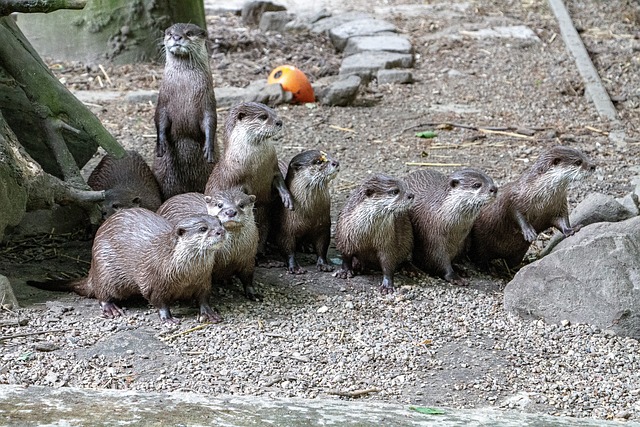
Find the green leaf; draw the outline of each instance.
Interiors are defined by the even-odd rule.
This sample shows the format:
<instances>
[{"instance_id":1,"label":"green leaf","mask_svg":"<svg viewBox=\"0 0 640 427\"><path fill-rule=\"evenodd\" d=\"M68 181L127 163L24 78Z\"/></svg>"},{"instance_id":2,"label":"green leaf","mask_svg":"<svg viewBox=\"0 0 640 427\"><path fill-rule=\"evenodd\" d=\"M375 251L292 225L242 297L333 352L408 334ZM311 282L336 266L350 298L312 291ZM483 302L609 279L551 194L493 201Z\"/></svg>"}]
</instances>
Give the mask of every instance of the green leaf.
<instances>
[{"instance_id":1,"label":"green leaf","mask_svg":"<svg viewBox=\"0 0 640 427\"><path fill-rule=\"evenodd\" d=\"M416 135L417 137L424 138L435 138L437 135L438 134L432 131L424 131L422 132L417 132Z\"/></svg>"},{"instance_id":2,"label":"green leaf","mask_svg":"<svg viewBox=\"0 0 640 427\"><path fill-rule=\"evenodd\" d=\"M424 407L418 407L410 406L409 409L423 414L432 415L442 415L446 413L445 410L436 408Z\"/></svg>"}]
</instances>

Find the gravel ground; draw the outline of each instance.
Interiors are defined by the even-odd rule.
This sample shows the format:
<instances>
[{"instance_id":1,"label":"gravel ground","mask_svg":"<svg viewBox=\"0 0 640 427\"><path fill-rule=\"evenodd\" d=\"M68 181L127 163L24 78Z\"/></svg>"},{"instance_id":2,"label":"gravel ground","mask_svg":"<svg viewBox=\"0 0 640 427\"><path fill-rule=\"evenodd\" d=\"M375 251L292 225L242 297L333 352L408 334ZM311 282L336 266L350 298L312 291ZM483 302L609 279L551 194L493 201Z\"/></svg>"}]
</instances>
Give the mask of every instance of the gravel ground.
<instances>
[{"instance_id":1,"label":"gravel ground","mask_svg":"<svg viewBox=\"0 0 640 427\"><path fill-rule=\"evenodd\" d=\"M640 419L640 349L637 341L584 325L548 325L541 321L520 319L503 311L501 294L507 279L485 275L466 266L471 285L461 289L427 276L414 278L399 274L396 294L383 297L376 290L380 277L377 273L342 281L322 272L293 277L280 269L259 268L256 277L264 303L245 302L239 285L216 291L213 303L225 318L223 324L199 326L194 307L180 306L173 311L184 320L177 326L161 324L154 310L134 302L123 319L101 319L97 302L68 295L55 295L19 285L26 279L54 272L86 271L90 241L56 245L55 256L49 255L47 243L11 243L1 247L0 269L11 278L26 308L0 311L0 383L261 395L352 398L465 408L489 406L579 417ZM281 106L277 109L287 126L276 142L280 155L287 159L304 148L326 149L341 161L342 170L333 187L333 220L351 189L370 172L381 171L401 176L414 169L407 162L457 163L482 168L501 184L517 176L544 148L559 143L582 149L599 164L596 176L571 188L569 201L572 206L593 190L620 197L631 189L630 179L638 173L638 107L640 80L638 53L638 5L631 2L570 1L569 7L625 125L629 144L624 148L613 146L605 135L609 128L583 96L583 83L562 43L556 23L545 1L477 1L464 13L435 12L429 16L387 15L416 46L416 84L403 86L369 86L361 91L356 105L348 108ZM212 65L217 85L245 85L285 61L305 64L312 79L337 72L340 59L323 36L300 33L278 37L240 26L237 17L229 15L208 18L215 50ZM128 90L157 87L163 66L107 67L112 84L100 86L97 65L50 62L53 70L74 90ZM113 103L93 108L108 129L126 146L137 148L150 159L154 140L153 105ZM447 36L489 26L525 24L534 30L542 41L484 40ZM447 122L535 130L530 139L430 124ZM434 140L417 139L414 131L433 129L439 134ZM400 2L376 1L377 6L386 7Z\"/></svg>"}]
</instances>

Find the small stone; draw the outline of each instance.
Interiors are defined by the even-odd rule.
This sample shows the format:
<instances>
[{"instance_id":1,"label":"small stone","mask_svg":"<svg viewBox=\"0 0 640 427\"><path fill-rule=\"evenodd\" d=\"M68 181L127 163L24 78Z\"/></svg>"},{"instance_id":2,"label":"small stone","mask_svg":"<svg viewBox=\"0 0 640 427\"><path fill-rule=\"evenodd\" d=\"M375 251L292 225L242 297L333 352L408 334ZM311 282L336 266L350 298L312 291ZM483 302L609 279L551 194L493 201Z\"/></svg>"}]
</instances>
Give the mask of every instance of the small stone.
<instances>
[{"instance_id":1,"label":"small stone","mask_svg":"<svg viewBox=\"0 0 640 427\"><path fill-rule=\"evenodd\" d=\"M325 305L324 305L317 309L317 313L323 314L329 311L329 307L328 307Z\"/></svg>"},{"instance_id":2,"label":"small stone","mask_svg":"<svg viewBox=\"0 0 640 427\"><path fill-rule=\"evenodd\" d=\"M566 327L570 325L572 323L569 320L565 319L560 322L560 323L562 327Z\"/></svg>"}]
</instances>

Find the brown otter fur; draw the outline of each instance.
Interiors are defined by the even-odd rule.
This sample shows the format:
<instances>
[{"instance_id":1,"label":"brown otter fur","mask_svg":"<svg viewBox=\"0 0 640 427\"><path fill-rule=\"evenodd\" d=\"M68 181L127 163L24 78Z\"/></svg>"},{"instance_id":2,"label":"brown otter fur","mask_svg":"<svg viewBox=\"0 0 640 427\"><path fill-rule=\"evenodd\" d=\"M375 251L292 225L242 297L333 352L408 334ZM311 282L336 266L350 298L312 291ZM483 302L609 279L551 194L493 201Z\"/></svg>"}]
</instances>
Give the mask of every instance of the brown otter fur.
<instances>
[{"instance_id":1,"label":"brown otter fur","mask_svg":"<svg viewBox=\"0 0 640 427\"><path fill-rule=\"evenodd\" d=\"M155 116L157 135L156 156L152 167L162 191L163 201L176 194L188 192L203 192L213 164L219 158L219 148L216 142L217 116L213 79L209 68L206 31L193 24L176 23L165 31L164 46L166 60L163 78L160 86Z\"/></svg>"},{"instance_id":2,"label":"brown otter fur","mask_svg":"<svg viewBox=\"0 0 640 427\"><path fill-rule=\"evenodd\" d=\"M382 269L383 277L380 291L384 293L394 292L393 276L396 269L400 264L410 258L413 245L413 237L409 215L409 209L414 199L414 195L408 191L405 182L383 174L377 174L368 178L358 187L352 191L338 218L335 239L337 248L342 254L342 267L335 273L335 277L344 278L353 277L354 272L360 267L378 267Z\"/></svg>"},{"instance_id":3,"label":"brown otter fur","mask_svg":"<svg viewBox=\"0 0 640 427\"><path fill-rule=\"evenodd\" d=\"M580 179L595 170L595 166L581 151L565 146L556 146L542 152L536 162L517 179L501 188L495 203L485 206L476 220L470 234L470 258L482 266L486 266L492 259L504 259L510 268L518 266L523 259L530 245L536 238L539 233L552 226L560 230L565 236L573 234L580 229L580 225L570 226L568 214L567 195L567 188L570 183Z\"/></svg>"},{"instance_id":4,"label":"brown otter fur","mask_svg":"<svg viewBox=\"0 0 640 427\"><path fill-rule=\"evenodd\" d=\"M253 286L253 278L255 270L255 259L258 242L258 231L255 223L253 211L255 196L247 195L237 188L215 192L211 197L198 193L186 193L174 196L168 200L159 208L158 213L173 222L177 221L193 213L208 214L218 217L227 232L227 241L216 251L213 267L212 279L214 283L221 283L236 275L242 283L246 298L253 300L262 299Z\"/></svg>"},{"instance_id":5,"label":"brown otter fur","mask_svg":"<svg viewBox=\"0 0 640 427\"><path fill-rule=\"evenodd\" d=\"M269 139L281 130L283 124L274 110L263 104L251 102L236 104L230 111L225 122L225 133L226 139L223 157L216 163L207 183L205 193L212 196L215 191L238 187L242 188L246 193L255 195L255 217L260 236L259 251L263 251L269 227L267 209L273 198L273 188L277 190L284 206L289 209L294 208L291 195L284 183L284 179L278 165L275 147Z\"/></svg>"},{"instance_id":6,"label":"brown otter fur","mask_svg":"<svg viewBox=\"0 0 640 427\"><path fill-rule=\"evenodd\" d=\"M130 150L122 158L118 159L109 154L105 155L91 173L87 181L88 185L94 190L104 190L106 198L102 205L103 219L111 216L116 210L134 207L142 207L154 211L159 207L162 202L158 184L149 166L138 152Z\"/></svg>"},{"instance_id":7,"label":"brown otter fur","mask_svg":"<svg viewBox=\"0 0 640 427\"><path fill-rule=\"evenodd\" d=\"M497 189L492 179L482 171L466 168L454 172L448 176L436 171L422 170L410 173L405 179L408 188L415 196L415 200L409 211L414 233L413 264L427 272L436 275L453 284L461 285L466 283L452 267L452 261L463 252L466 239L481 208L485 205L495 200Z\"/></svg>"},{"instance_id":8,"label":"brown otter fur","mask_svg":"<svg viewBox=\"0 0 640 427\"><path fill-rule=\"evenodd\" d=\"M115 302L141 295L159 310L160 319L167 322L179 322L171 315L169 304L177 300L194 299L200 304L200 319L217 322L223 319L209 307L211 272L214 258L213 254L226 242L226 232L217 218L206 215L191 215L174 225L159 215L144 208L132 208L118 211L104 222L97 231L92 248L92 259L88 277L68 284L68 290L72 290L81 295L98 299L106 317L115 317L125 314Z\"/></svg>"},{"instance_id":9,"label":"brown otter fur","mask_svg":"<svg viewBox=\"0 0 640 427\"><path fill-rule=\"evenodd\" d=\"M273 209L272 234L279 248L287 260L289 274L302 274L306 272L296 261L295 254L297 245L308 243L312 244L317 256L316 267L318 271L333 271L333 267L327 260L327 252L330 244L331 224L330 211L331 203L329 191L329 184L339 172L339 162L326 153L318 150L307 150L293 157L283 172L285 183L293 198L294 210L285 209L280 203Z\"/></svg>"}]
</instances>

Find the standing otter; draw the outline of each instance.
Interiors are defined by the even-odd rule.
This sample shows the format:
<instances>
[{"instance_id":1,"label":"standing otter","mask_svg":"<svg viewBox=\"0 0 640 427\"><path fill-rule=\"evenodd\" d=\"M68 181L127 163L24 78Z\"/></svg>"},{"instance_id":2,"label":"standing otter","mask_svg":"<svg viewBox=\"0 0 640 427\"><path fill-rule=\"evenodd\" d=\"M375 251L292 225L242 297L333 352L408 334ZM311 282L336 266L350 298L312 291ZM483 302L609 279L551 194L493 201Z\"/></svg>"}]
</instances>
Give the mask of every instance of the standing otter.
<instances>
[{"instance_id":1,"label":"standing otter","mask_svg":"<svg viewBox=\"0 0 640 427\"><path fill-rule=\"evenodd\" d=\"M176 23L167 29L164 36L165 64L163 79L160 86L155 116L157 134L156 157L152 168L160 186L164 200L176 194L195 191L203 192L214 162L219 158L219 150L216 141L217 118L213 79L209 68L206 31L193 24Z\"/></svg>"},{"instance_id":2,"label":"standing otter","mask_svg":"<svg viewBox=\"0 0 640 427\"><path fill-rule=\"evenodd\" d=\"M174 196L162 204L157 213L174 223L193 213L206 214L217 216L227 232L227 241L216 251L213 265L212 278L213 282L222 282L236 275L242 283L246 298L253 300L262 299L253 286L253 279L255 268L255 259L258 243L258 230L254 219L253 208L256 196L246 194L236 187L232 189L217 191L211 196L207 196L197 193L186 193Z\"/></svg>"},{"instance_id":3,"label":"standing otter","mask_svg":"<svg viewBox=\"0 0 640 427\"><path fill-rule=\"evenodd\" d=\"M110 154L106 154L92 172L87 181L88 185L94 190L104 190L106 197L102 205L103 219L111 216L116 210L125 208L142 207L154 211L162 204L159 186L149 166L138 152L129 149L124 157L117 159Z\"/></svg>"},{"instance_id":4,"label":"standing otter","mask_svg":"<svg viewBox=\"0 0 640 427\"><path fill-rule=\"evenodd\" d=\"M174 225L156 213L140 208L132 208L118 211L104 222L97 231L92 249L92 259L88 277L50 290L71 290L81 295L98 299L104 315L111 318L125 314L115 303L118 301L141 295L159 310L159 317L166 322L179 322L171 315L169 304L177 300L196 299L200 306L200 319L215 322L222 321L221 316L214 312L209 305L211 273L214 258L212 254L223 245L226 239L226 232L217 218L206 215L193 215L185 218ZM29 284L46 289L46 284L40 286L36 283Z\"/></svg>"},{"instance_id":5,"label":"standing otter","mask_svg":"<svg viewBox=\"0 0 640 427\"><path fill-rule=\"evenodd\" d=\"M405 179L408 189L415 194L415 201L409 210L414 234L414 244L412 262L425 271L436 275L453 284L462 285L466 283L452 267L452 261L463 252L466 239L481 208L485 205L495 200L497 189L492 179L483 172L468 167L457 171L448 176L436 171L422 170L410 173Z\"/></svg>"},{"instance_id":6,"label":"standing otter","mask_svg":"<svg viewBox=\"0 0 640 427\"><path fill-rule=\"evenodd\" d=\"M574 234L581 226L571 227L569 223L567 199L567 188L570 183L580 179L595 170L595 166L581 151L565 146L556 146L544 151L532 166L515 181L507 184L502 188L494 203L484 207L475 222L470 235L470 244L469 255L472 260L485 267L493 259L504 259L510 268L518 266L523 259L530 245L536 238L539 233L552 226L557 228L566 236Z\"/></svg>"},{"instance_id":7,"label":"standing otter","mask_svg":"<svg viewBox=\"0 0 640 427\"><path fill-rule=\"evenodd\" d=\"M393 276L397 266L410 258L413 244L413 237L409 213L409 209L414 200L414 195L408 192L406 185L403 181L383 174L376 174L367 179L351 193L338 218L335 239L337 248L342 254L342 267L335 273L335 277L344 278L353 277L354 271L366 266L381 267L383 274L383 280L380 289L381 293L390 293L394 291Z\"/></svg>"},{"instance_id":8,"label":"standing otter","mask_svg":"<svg viewBox=\"0 0 640 427\"><path fill-rule=\"evenodd\" d=\"M317 257L317 271L334 271L327 259L327 253L329 246L331 229L329 184L335 177L339 170L339 162L326 153L318 150L307 150L293 157L284 171L286 185L292 196L295 210L287 210L280 204L273 210L272 233L278 246L287 260L289 274L302 274L306 272L297 262L295 258L295 252L297 244L312 243Z\"/></svg>"},{"instance_id":9,"label":"standing otter","mask_svg":"<svg viewBox=\"0 0 640 427\"><path fill-rule=\"evenodd\" d=\"M283 204L288 209L293 209L292 199L279 167L275 148L269 139L281 130L282 124L275 111L263 104L251 102L236 104L230 111L225 122L225 129L226 141L223 157L215 165L206 185L205 194L212 195L217 191L240 186L247 194L252 194L256 196L255 204L256 210L255 217L260 236L259 251L263 251L269 227L267 209L272 199L272 192L274 188L278 191Z\"/></svg>"}]
</instances>

